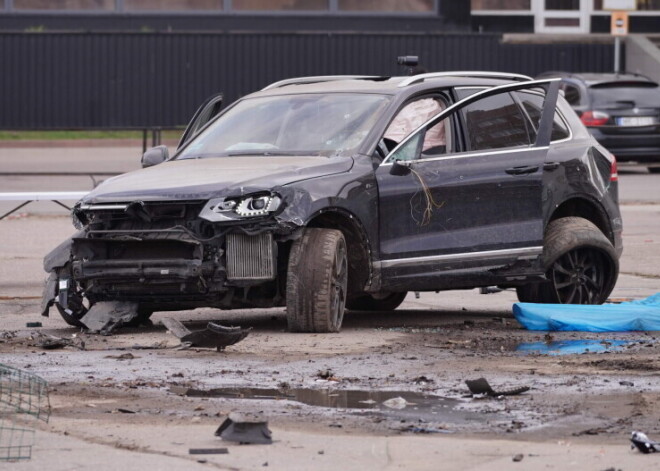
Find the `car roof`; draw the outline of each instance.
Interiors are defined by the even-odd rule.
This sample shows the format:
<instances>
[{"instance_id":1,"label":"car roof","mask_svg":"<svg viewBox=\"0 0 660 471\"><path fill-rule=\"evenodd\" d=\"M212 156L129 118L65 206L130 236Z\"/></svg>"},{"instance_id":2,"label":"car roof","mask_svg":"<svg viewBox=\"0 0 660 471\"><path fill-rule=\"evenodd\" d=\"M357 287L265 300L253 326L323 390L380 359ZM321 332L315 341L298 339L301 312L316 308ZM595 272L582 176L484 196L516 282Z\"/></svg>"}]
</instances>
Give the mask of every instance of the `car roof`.
<instances>
[{"instance_id":1,"label":"car roof","mask_svg":"<svg viewBox=\"0 0 660 471\"><path fill-rule=\"evenodd\" d=\"M632 73L573 73L557 71L553 72L545 72L538 77L554 77L571 78L582 81L588 86L598 85L608 83L624 82L631 83L655 83L654 81L644 75Z\"/></svg>"},{"instance_id":2,"label":"car roof","mask_svg":"<svg viewBox=\"0 0 660 471\"><path fill-rule=\"evenodd\" d=\"M249 95L250 97L308 93L335 93L339 92L354 93L375 93L391 95L395 95L412 91L422 91L426 89L445 88L460 86L483 86L490 87L520 81L531 80L530 77L520 75L495 72L488 72L474 71L472 72L448 72L421 74L416 76L390 77L366 76L337 76L303 77L285 80L272 84L261 90Z\"/></svg>"}]
</instances>

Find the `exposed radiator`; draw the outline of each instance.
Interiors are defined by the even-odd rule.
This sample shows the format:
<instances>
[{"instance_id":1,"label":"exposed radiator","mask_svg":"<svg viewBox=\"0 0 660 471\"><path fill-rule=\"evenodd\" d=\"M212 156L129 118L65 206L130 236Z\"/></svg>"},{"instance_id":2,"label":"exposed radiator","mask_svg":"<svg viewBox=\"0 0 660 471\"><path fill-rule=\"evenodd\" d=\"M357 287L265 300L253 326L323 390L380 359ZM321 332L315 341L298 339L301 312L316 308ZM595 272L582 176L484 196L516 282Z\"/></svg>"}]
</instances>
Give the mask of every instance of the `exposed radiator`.
<instances>
[{"instance_id":1,"label":"exposed radiator","mask_svg":"<svg viewBox=\"0 0 660 471\"><path fill-rule=\"evenodd\" d=\"M271 280L275 278L276 272L276 263L274 249L273 237L271 233L264 233L259 235L253 236L237 233L231 233L227 235L226 243L227 265L227 278L230 280Z\"/></svg>"}]
</instances>

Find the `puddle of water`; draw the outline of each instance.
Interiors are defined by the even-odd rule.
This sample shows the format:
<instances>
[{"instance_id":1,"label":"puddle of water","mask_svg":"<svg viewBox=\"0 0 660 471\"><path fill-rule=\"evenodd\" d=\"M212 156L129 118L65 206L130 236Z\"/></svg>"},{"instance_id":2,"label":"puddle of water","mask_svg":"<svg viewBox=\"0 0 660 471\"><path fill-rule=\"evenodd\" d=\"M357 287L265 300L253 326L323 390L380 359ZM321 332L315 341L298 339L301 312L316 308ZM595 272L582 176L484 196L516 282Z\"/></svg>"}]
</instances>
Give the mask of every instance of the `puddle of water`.
<instances>
[{"instance_id":1,"label":"puddle of water","mask_svg":"<svg viewBox=\"0 0 660 471\"><path fill-rule=\"evenodd\" d=\"M517 346L516 351L527 354L564 355L590 353L602 353L619 351L626 345L631 343L630 341L620 340L595 340L570 340L547 342L522 343Z\"/></svg>"},{"instance_id":2,"label":"puddle of water","mask_svg":"<svg viewBox=\"0 0 660 471\"><path fill-rule=\"evenodd\" d=\"M210 397L221 398L287 400L299 402L312 406L345 409L356 409L367 410L402 419L417 420L421 419L432 422L466 423L483 420L483 416L474 412L456 409L461 402L458 400L404 391L331 390L327 389L287 389L245 388L219 388L207 390L192 389L185 392L187 396L196 397ZM406 405L399 409L388 407L383 404L387 402L391 404ZM405 402L395 400L401 397Z\"/></svg>"}]
</instances>

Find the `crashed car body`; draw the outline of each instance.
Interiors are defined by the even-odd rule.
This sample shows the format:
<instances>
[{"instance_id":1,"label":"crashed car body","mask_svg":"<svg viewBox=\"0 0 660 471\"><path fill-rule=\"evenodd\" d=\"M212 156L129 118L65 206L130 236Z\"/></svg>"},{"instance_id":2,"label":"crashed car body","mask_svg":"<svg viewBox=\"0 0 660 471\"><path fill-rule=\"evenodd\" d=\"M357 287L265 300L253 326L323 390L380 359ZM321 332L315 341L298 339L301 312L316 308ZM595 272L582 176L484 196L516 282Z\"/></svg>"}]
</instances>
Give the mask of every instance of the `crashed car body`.
<instances>
[{"instance_id":1,"label":"crashed car body","mask_svg":"<svg viewBox=\"0 0 660 471\"><path fill-rule=\"evenodd\" d=\"M145 152L142 169L109 179L78 202L73 211L74 224L81 230L45 257L44 268L50 275L44 296L43 313L53 302L68 323L79 325L89 306L102 301L133 302L142 320L154 311L212 307L224 309L285 306L290 331L338 332L345 310L394 310L409 291L432 291L490 286L515 287L522 302L602 303L610 293L618 276L622 223L618 207L616 164L610 153L597 143L558 92L558 79L537 81L513 74L478 72L447 72L404 77L311 77L282 81L243 98L215 116L218 103L212 100L199 109L172 159L162 147Z\"/></svg>"}]
</instances>

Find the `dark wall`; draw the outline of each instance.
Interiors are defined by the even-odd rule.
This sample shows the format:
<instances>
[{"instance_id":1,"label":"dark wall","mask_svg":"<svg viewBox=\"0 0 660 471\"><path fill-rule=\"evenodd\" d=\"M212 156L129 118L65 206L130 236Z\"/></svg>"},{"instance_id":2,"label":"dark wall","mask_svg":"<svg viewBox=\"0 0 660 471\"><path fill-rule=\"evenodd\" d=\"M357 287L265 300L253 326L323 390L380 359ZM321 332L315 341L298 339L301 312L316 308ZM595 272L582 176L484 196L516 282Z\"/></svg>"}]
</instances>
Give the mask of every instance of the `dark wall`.
<instances>
[{"instance_id":1,"label":"dark wall","mask_svg":"<svg viewBox=\"0 0 660 471\"><path fill-rule=\"evenodd\" d=\"M320 34L251 33L239 34L207 33L0 33L0 64L4 65L0 79L0 129L20 129L172 126L185 124L202 101L212 94L223 91L228 102L277 80L295 76L334 74L400 75L402 70L395 62L396 55L419 55L424 66L431 70L484 70L507 71L534 75L546 70L605 71L613 68L611 45L593 44L500 44L500 35L482 34Z\"/></svg>"},{"instance_id":2,"label":"dark wall","mask_svg":"<svg viewBox=\"0 0 660 471\"><path fill-rule=\"evenodd\" d=\"M657 34L660 30L660 15L658 16L629 16L629 33L650 33ZM591 32L596 33L610 33L611 29L611 18L609 15L605 16L599 16L595 15L591 17Z\"/></svg>"}]
</instances>

